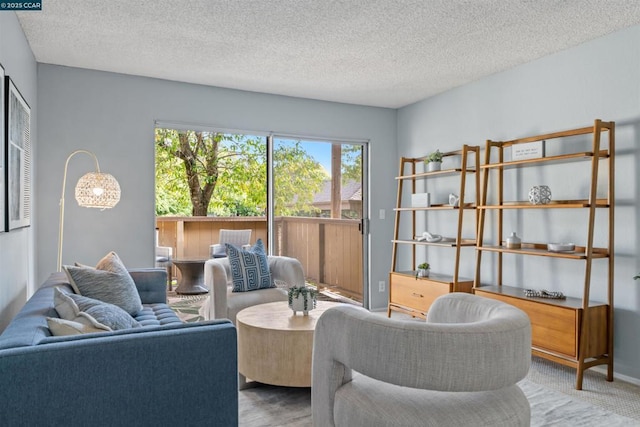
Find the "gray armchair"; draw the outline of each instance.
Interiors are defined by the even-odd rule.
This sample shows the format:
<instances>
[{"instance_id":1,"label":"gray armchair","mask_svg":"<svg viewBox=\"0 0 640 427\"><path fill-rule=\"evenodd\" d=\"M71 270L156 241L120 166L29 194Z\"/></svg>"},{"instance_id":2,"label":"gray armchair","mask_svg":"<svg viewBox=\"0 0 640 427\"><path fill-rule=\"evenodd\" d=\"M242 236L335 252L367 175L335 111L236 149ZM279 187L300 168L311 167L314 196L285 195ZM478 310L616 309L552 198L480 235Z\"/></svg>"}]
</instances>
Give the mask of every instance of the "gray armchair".
<instances>
[{"instance_id":1,"label":"gray armchair","mask_svg":"<svg viewBox=\"0 0 640 427\"><path fill-rule=\"evenodd\" d=\"M237 230L227 229L221 229L219 233L219 243L210 245L210 258L222 258L226 257L225 243L228 243L241 248L245 248L250 245L252 230L250 229Z\"/></svg>"},{"instance_id":2,"label":"gray armchair","mask_svg":"<svg viewBox=\"0 0 640 427\"><path fill-rule=\"evenodd\" d=\"M516 383L526 376L531 362L531 330L529 318L524 312L505 303L465 293L451 293L438 298L430 308L426 322L390 319L350 305L330 309L321 316L316 326L313 349L312 414L313 426L530 426L530 408L528 400Z\"/></svg>"},{"instance_id":3,"label":"gray armchair","mask_svg":"<svg viewBox=\"0 0 640 427\"><path fill-rule=\"evenodd\" d=\"M206 319L230 319L234 324L238 312L245 308L255 305L272 302L287 300L287 290L281 287L262 289L245 292L232 292L231 273L228 258L221 258L207 260L204 267L204 275L205 285L209 290L209 295L198 313ZM288 287L301 286L305 283L304 271L301 263L294 258L279 256L267 256L269 267L273 279L278 282L286 283Z\"/></svg>"},{"instance_id":4,"label":"gray armchair","mask_svg":"<svg viewBox=\"0 0 640 427\"><path fill-rule=\"evenodd\" d=\"M173 251L171 247L159 246L155 246L155 267L165 268L167 272L169 291L173 290L172 289L172 282L173 278L172 275L173 255Z\"/></svg>"}]
</instances>

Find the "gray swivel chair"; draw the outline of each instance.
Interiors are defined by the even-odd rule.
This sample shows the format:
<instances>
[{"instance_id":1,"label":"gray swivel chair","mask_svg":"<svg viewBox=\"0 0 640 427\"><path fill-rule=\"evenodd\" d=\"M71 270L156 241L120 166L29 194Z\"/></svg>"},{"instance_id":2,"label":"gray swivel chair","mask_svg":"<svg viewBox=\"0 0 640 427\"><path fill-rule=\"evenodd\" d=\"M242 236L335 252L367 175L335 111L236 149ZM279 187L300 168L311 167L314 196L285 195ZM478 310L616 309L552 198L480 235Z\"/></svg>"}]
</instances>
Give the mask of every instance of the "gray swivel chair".
<instances>
[{"instance_id":1,"label":"gray swivel chair","mask_svg":"<svg viewBox=\"0 0 640 427\"><path fill-rule=\"evenodd\" d=\"M527 375L531 360L531 328L528 316L521 310L505 303L465 293L452 293L440 297L431 305L426 322L391 319L355 306L346 305L329 309L319 318L314 334L312 380L312 417L314 426L493 426L512 427L530 425L530 404L517 383Z\"/></svg>"}]
</instances>

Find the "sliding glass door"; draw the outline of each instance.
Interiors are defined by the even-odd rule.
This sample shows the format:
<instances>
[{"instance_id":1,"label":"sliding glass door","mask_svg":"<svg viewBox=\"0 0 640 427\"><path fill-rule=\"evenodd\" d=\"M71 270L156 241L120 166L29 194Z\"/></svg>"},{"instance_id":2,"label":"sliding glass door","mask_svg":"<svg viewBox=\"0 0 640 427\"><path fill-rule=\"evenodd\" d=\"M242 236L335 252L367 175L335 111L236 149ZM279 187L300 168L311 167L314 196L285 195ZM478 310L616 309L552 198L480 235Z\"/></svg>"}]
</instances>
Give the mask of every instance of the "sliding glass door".
<instances>
[{"instance_id":1,"label":"sliding glass door","mask_svg":"<svg viewBox=\"0 0 640 427\"><path fill-rule=\"evenodd\" d=\"M270 138L272 142L273 172L272 176L273 228L272 248L275 254L296 257L302 262L309 282L314 283L321 289L363 302L366 294L364 290L365 276L364 268L366 211L363 166L366 153L366 145L334 141L325 141L275 136Z\"/></svg>"},{"instance_id":2,"label":"sliding glass door","mask_svg":"<svg viewBox=\"0 0 640 427\"><path fill-rule=\"evenodd\" d=\"M365 303L365 293L366 215L366 145L362 143L260 135L172 125L156 127L156 226L158 230L158 245L172 247L175 258L208 258L210 245L217 243L220 229L252 229L251 243L261 237L271 254L295 257L302 262L308 281L322 289Z\"/></svg>"}]
</instances>

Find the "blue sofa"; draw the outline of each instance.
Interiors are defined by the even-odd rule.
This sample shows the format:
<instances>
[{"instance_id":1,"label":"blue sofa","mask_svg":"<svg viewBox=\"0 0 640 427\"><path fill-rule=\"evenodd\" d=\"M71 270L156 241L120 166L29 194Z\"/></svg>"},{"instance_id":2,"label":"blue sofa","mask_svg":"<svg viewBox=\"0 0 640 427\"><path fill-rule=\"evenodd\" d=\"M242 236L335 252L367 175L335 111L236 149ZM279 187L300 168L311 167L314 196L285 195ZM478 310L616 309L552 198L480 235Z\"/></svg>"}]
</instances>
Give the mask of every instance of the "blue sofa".
<instances>
[{"instance_id":1,"label":"blue sofa","mask_svg":"<svg viewBox=\"0 0 640 427\"><path fill-rule=\"evenodd\" d=\"M182 323L166 304L166 271L162 269L130 270L145 309L136 317L144 327L117 331L70 336L51 336L45 317L58 317L53 305L54 286L71 288L64 273L54 273L32 297L0 336L0 426L186 426L195 425L238 426L237 351L236 329L229 320L217 320L198 323Z\"/></svg>"}]
</instances>

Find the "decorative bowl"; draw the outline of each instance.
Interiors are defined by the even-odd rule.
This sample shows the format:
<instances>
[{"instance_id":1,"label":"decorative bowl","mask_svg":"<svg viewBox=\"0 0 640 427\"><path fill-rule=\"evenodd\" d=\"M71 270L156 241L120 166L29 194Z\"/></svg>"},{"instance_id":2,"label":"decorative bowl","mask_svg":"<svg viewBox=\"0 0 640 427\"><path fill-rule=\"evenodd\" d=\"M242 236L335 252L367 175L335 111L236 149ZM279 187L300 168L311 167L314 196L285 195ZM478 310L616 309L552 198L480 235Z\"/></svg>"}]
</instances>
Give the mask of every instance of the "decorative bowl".
<instances>
[{"instance_id":1,"label":"decorative bowl","mask_svg":"<svg viewBox=\"0 0 640 427\"><path fill-rule=\"evenodd\" d=\"M550 243L546 246L548 250L554 252L571 252L575 250L575 244L571 243Z\"/></svg>"}]
</instances>

